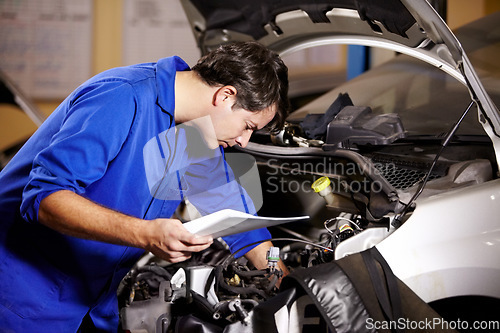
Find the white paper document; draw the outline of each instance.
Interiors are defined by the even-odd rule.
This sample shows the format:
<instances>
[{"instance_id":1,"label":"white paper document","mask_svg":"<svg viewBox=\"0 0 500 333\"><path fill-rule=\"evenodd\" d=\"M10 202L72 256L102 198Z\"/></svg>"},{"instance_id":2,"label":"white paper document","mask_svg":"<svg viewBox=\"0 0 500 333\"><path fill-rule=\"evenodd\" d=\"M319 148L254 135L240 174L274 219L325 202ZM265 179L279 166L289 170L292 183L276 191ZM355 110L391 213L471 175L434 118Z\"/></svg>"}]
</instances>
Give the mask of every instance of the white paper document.
<instances>
[{"instance_id":1,"label":"white paper document","mask_svg":"<svg viewBox=\"0 0 500 333\"><path fill-rule=\"evenodd\" d=\"M280 218L270 217L256 216L230 209L225 209L202 217L183 224L184 227L190 232L201 236L210 235L214 238L221 237L265 227L273 226L289 222L298 221L309 219L309 216L291 217Z\"/></svg>"}]
</instances>

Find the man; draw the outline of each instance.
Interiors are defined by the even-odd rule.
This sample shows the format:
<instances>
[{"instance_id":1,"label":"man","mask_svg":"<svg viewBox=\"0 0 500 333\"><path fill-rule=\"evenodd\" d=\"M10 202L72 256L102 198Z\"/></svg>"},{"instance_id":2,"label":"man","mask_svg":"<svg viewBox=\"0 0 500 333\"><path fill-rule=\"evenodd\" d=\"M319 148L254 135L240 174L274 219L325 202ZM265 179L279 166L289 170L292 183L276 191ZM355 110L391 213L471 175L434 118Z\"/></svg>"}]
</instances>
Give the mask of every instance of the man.
<instances>
[{"instance_id":1,"label":"man","mask_svg":"<svg viewBox=\"0 0 500 333\"><path fill-rule=\"evenodd\" d=\"M189 139L188 131L176 128L177 124L197 123L212 130L200 132L209 147L246 146L252 132L269 124L279 127L286 115L288 82L286 67L278 56L256 42L227 44L202 58L191 70L179 57L164 58L157 62L109 70L94 77L75 90L52 114L0 174L0 331L19 332L35 331L70 332L78 330L84 318L90 318L97 330L114 331L118 325L116 290L119 282L145 250L173 263L182 261L211 245L212 237L198 237L187 232L180 221L170 218L186 192L195 192L190 200L202 214L240 205L248 212L255 213L234 181L224 185L213 181L224 162L218 149L208 150L211 159L200 159L190 164L190 153L182 154ZM267 229L260 229L224 238L233 252L250 243L270 238ZM265 254L271 244L265 241L244 254L258 268L266 267Z\"/></svg>"}]
</instances>

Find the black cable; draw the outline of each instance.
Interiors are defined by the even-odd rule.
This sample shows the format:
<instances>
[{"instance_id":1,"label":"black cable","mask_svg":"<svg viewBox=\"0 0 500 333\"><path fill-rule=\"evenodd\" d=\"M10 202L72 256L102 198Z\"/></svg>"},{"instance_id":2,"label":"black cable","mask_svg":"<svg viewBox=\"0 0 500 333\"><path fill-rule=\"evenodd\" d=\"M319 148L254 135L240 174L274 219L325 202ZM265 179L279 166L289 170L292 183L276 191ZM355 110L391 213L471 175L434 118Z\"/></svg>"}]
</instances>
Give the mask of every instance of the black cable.
<instances>
[{"instance_id":1,"label":"black cable","mask_svg":"<svg viewBox=\"0 0 500 333\"><path fill-rule=\"evenodd\" d=\"M227 285L222 283L224 279L222 275L222 271L227 267L229 263L234 257L237 253L251 246L265 242L270 241L281 241L300 242L328 251L333 252L334 250L317 244L313 242L299 239L289 238L272 238L254 242L242 247L229 255L221 264L216 267L217 284L223 288L227 290L232 292L241 294L254 293L259 295L265 299L269 298L265 293L254 287L235 287ZM261 273L261 271L258 272ZM272 286L272 280L271 283Z\"/></svg>"},{"instance_id":2,"label":"black cable","mask_svg":"<svg viewBox=\"0 0 500 333\"><path fill-rule=\"evenodd\" d=\"M330 248L319 245L313 242L308 241L300 239L288 238L284 237L286 238L272 238L254 242L242 247L229 255L221 264L220 266L221 266L225 267L231 259L233 259L236 254L241 251L247 248L248 247L258 244L269 241L284 241L297 242L301 242L312 246L317 247L326 251L334 252L334 250L330 249Z\"/></svg>"}]
</instances>

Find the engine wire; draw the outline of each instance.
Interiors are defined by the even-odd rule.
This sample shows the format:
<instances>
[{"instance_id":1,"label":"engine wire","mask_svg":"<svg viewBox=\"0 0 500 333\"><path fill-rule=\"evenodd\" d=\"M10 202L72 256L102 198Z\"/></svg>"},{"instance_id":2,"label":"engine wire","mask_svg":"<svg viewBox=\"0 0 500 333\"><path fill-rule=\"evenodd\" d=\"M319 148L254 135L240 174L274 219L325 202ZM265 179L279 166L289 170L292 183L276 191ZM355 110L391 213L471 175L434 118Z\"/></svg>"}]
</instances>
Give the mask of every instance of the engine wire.
<instances>
[{"instance_id":1,"label":"engine wire","mask_svg":"<svg viewBox=\"0 0 500 333\"><path fill-rule=\"evenodd\" d=\"M272 238L254 242L240 248L234 252L229 255L220 265L224 267L227 266L230 260L234 259L235 255L239 252L251 246L269 241L282 241L299 242L307 244L321 249L325 251L334 252L334 250L330 248L316 244L316 243L308 241L302 239L288 238L284 237L286 238Z\"/></svg>"},{"instance_id":2,"label":"engine wire","mask_svg":"<svg viewBox=\"0 0 500 333\"><path fill-rule=\"evenodd\" d=\"M339 224L340 220L342 220L346 221L355 226L357 230L361 230L361 229L353 220L343 217L339 217L341 216L330 219L329 219L324 222L324 226L327 231L331 234L334 234L334 231L329 228L328 225L333 222L335 222L335 229L337 229Z\"/></svg>"}]
</instances>

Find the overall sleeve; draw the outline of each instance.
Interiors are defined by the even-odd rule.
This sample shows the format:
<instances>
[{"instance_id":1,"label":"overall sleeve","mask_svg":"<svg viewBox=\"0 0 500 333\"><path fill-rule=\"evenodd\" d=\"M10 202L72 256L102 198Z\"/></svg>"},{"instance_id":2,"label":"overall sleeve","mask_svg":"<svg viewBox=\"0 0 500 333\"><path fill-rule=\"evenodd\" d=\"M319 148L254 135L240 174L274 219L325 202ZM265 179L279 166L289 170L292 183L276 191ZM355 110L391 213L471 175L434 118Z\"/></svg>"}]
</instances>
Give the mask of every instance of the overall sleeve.
<instances>
[{"instance_id":1,"label":"overall sleeve","mask_svg":"<svg viewBox=\"0 0 500 333\"><path fill-rule=\"evenodd\" d=\"M63 112L60 123L55 125L52 123L47 126L58 126L52 130L52 136L48 144L34 159L28 182L23 193L23 200L21 206L21 213L24 219L31 222L37 221L39 205L43 198L54 192L61 190L69 190L79 194L85 193L85 188L105 175L109 163L116 157L128 135L135 116L136 106L133 88L129 84L118 81L106 81L97 83L77 91L66 100L56 112Z\"/></svg>"}]
</instances>

